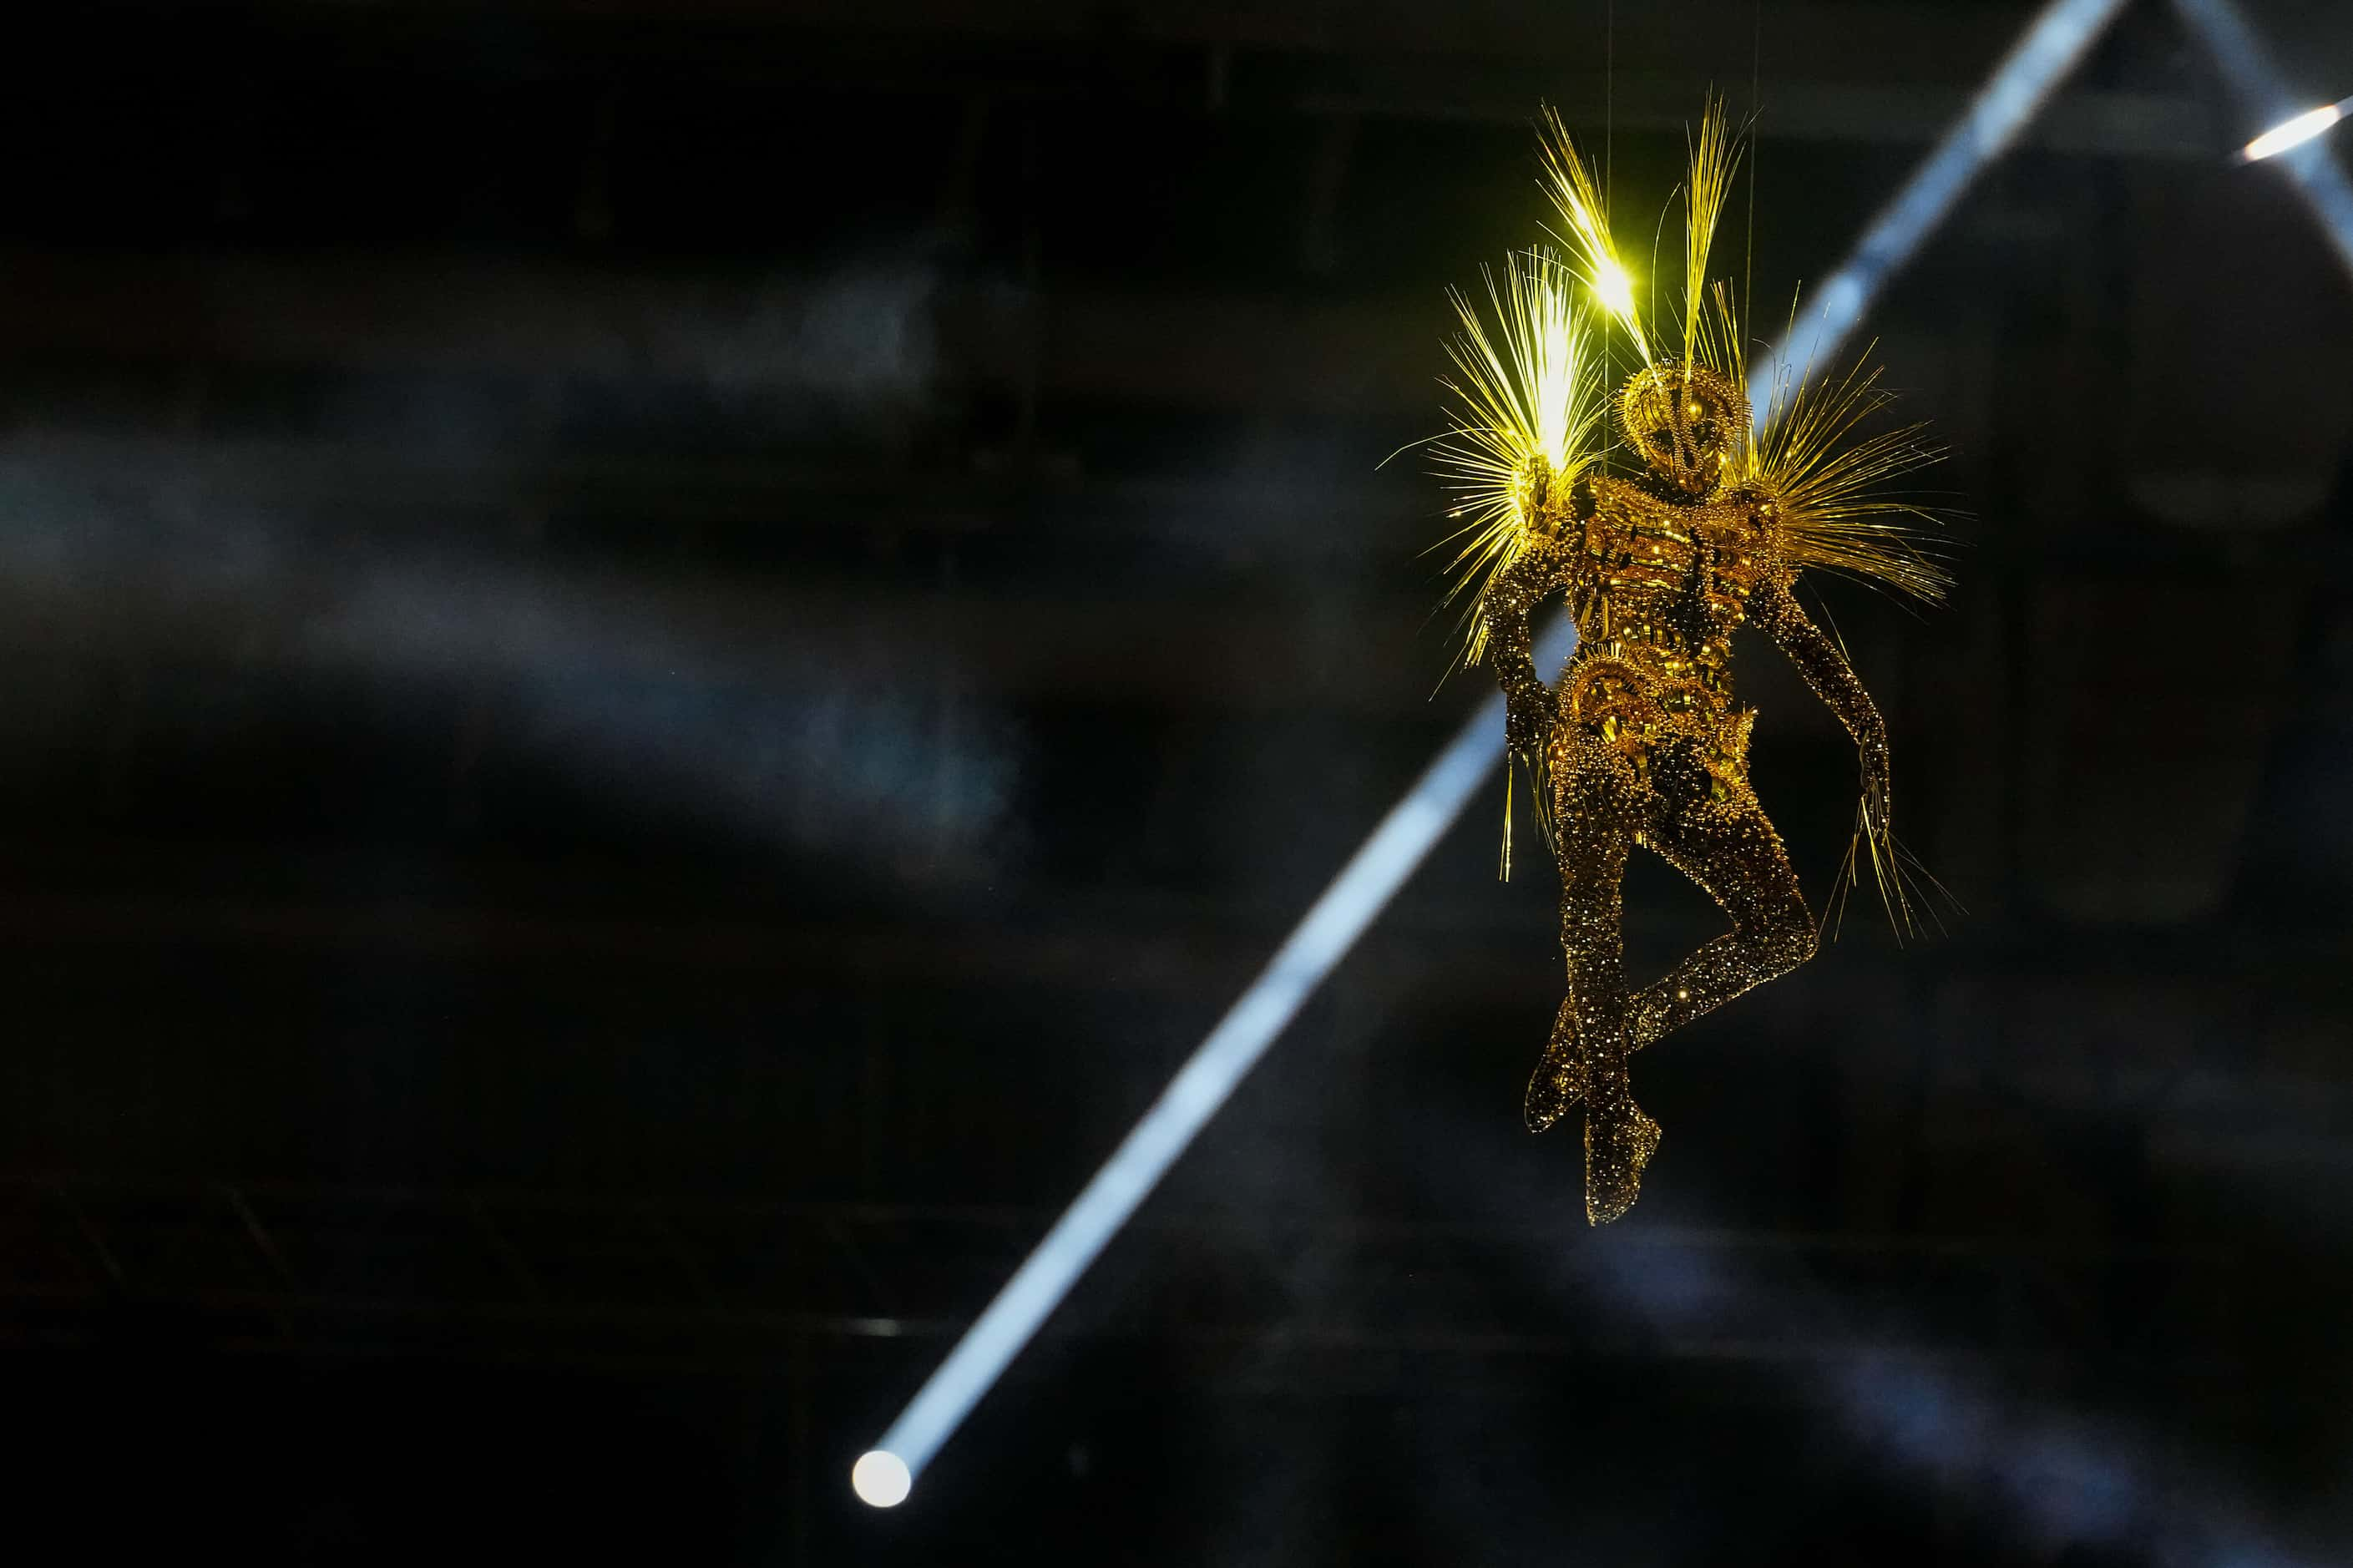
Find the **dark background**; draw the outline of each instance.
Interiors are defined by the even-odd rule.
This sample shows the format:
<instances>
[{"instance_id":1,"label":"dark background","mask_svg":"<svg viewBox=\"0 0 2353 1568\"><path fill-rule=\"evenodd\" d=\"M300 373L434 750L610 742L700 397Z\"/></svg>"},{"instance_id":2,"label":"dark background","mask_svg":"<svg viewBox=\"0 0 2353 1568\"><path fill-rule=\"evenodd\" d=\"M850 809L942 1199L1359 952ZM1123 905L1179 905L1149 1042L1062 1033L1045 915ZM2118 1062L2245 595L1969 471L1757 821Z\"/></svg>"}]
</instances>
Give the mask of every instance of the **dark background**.
<instances>
[{"instance_id":1,"label":"dark background","mask_svg":"<svg viewBox=\"0 0 2353 1568\"><path fill-rule=\"evenodd\" d=\"M1440 490L1400 446L1437 428L1444 289L1535 237L1533 112L1546 99L1611 154L1621 229L1645 249L1704 87L1762 99L1752 257L1762 317L1827 272L2025 24L2021 4L1627 4L1291 5L549 0L544 5L97 8L13 30L0 62L0 1334L8 1531L99 1562L207 1547L249 1562L2067 1563L2329 1562L2353 1542L2353 283L2278 172L2222 163L2253 126L2164 5L2137 5L1872 314L1893 379L1957 451L1936 482L1970 513L1952 607L1921 617L1835 583L1820 591L1894 726L1901 829L1968 910L1903 951L1861 901L1816 962L1642 1058L1636 1086L1667 1138L1632 1217L1588 1231L1575 1129L1531 1139L1518 1104L1560 991L1548 867L1495 882L1496 783L895 1512L857 1504L846 1471L1476 698L1432 619ZM1855 764L1830 718L1760 647L1745 660L1758 784L1820 907L1844 842ZM2312 100L2353 90L2353 26L2312 0L2252 9ZM1716 929L1704 900L1652 862L1630 879L1632 950L1646 972ZM1745 184L1718 255L1748 266Z\"/></svg>"}]
</instances>

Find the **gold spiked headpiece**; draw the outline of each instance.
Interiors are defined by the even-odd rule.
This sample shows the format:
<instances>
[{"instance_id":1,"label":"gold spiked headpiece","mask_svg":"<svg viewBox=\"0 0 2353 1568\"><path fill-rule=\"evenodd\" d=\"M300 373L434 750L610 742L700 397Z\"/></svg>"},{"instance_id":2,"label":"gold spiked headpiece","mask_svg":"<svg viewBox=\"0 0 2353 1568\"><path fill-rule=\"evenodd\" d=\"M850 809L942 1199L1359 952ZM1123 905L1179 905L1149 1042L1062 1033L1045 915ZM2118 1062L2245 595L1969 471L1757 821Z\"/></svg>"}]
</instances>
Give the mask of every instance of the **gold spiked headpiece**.
<instances>
[{"instance_id":1,"label":"gold spiked headpiece","mask_svg":"<svg viewBox=\"0 0 2353 1568\"><path fill-rule=\"evenodd\" d=\"M1703 363L1662 361L1640 370L1628 380L1614 401L1620 435L1654 473L1689 494L1710 495L1723 480L1750 426L1751 409L1746 394L1735 382Z\"/></svg>"}]
</instances>

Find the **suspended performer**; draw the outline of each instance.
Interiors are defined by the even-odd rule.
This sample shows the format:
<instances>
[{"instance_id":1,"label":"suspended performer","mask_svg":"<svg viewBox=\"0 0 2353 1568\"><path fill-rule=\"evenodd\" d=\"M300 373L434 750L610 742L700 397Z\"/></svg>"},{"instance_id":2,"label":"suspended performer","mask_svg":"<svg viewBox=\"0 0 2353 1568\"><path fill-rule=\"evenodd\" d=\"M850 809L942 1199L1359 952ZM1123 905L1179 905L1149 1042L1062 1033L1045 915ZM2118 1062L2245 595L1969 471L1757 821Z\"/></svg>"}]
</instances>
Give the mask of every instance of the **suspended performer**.
<instances>
[{"instance_id":1,"label":"suspended performer","mask_svg":"<svg viewBox=\"0 0 2353 1568\"><path fill-rule=\"evenodd\" d=\"M1858 437L1856 428L1888 403L1875 369L1777 386L1760 426L1747 397L1743 337L1729 286L1706 280L1707 254L1737 157L1720 103L1710 102L1692 152L1680 342L1646 330L1611 241L1595 179L1554 116L1547 119L1546 180L1561 215L1560 247L1515 255L1487 289L1496 326L1459 295L1451 433L1435 448L1457 498L1459 594L1474 584L1465 662L1490 661L1506 699L1509 752L1529 775L1559 874L1567 994L1525 1096L1527 1123L1541 1131L1576 1105L1585 1107L1588 1219L1605 1224L1631 1208L1661 1131L1630 1097L1630 1054L1813 955L1819 928L1746 773L1752 711L1734 700L1730 639L1746 624L1769 637L1842 723L1858 749L1862 790L1841 888L1869 861L1893 919L1908 930L1913 909L1893 827L1884 721L1840 647L1801 608L1791 592L1799 572L1815 567L1873 579L1929 602L1940 600L1948 578L1919 545L1923 508L1877 493L1883 482L1935 460L1917 426ZM1620 888L1629 851L1639 845L1659 855L1712 897L1732 925L1649 986L1630 988L1624 972ZM1530 617L1556 592L1574 620L1577 646L1555 686L1533 664ZM1636 369L1605 402L1601 390L1615 331Z\"/></svg>"}]
</instances>

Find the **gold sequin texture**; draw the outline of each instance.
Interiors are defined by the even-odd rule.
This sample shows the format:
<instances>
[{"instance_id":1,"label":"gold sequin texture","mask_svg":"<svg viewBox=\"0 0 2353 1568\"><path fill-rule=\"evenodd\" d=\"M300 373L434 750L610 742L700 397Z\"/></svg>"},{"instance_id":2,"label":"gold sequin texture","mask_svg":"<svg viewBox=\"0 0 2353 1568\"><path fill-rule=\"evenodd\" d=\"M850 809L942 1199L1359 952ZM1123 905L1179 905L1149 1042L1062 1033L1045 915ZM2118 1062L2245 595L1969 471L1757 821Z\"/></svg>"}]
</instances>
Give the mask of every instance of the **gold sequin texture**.
<instances>
[{"instance_id":1,"label":"gold sequin texture","mask_svg":"<svg viewBox=\"0 0 2353 1568\"><path fill-rule=\"evenodd\" d=\"M1899 927L1912 912L1890 815L1890 762L1883 718L1839 646L1800 607L1791 588L1808 567L1870 578L1933 602L1948 579L1922 544L1936 519L1880 487L1935 458L1916 426L1857 437L1888 400L1866 368L1776 389L1760 428L1748 400L1742 331L1729 288L1705 279L1710 239L1738 153L1713 101L1695 139L1687 206L1685 314L1674 333L1658 331L1639 318L1591 173L1554 120L1546 161L1567 250L1523 252L1487 289L1495 326L1460 295L1453 427L1435 451L1456 496L1458 592L1477 588L1464 628L1466 661L1490 663L1507 700L1507 736L1515 763L1536 783L1538 814L1558 870L1567 994L1526 1093L1525 1120L1539 1131L1578 1105L1584 1109L1588 1219L1598 1226L1630 1210L1662 1134L1631 1097L1631 1054L1813 956L1819 931L1778 836L1748 781L1747 747L1754 713L1734 699L1731 637L1744 624L1765 633L1841 721L1858 748L1862 795L1841 886L1852 885L1866 859ZM1631 988L1624 968L1620 882L1635 847L1658 854L1715 900L1732 927L1648 985ZM1556 685L1546 684L1532 662L1530 616L1554 593L1565 595L1579 637ZM1621 342L1635 370L1605 399L1601 372Z\"/></svg>"}]
</instances>

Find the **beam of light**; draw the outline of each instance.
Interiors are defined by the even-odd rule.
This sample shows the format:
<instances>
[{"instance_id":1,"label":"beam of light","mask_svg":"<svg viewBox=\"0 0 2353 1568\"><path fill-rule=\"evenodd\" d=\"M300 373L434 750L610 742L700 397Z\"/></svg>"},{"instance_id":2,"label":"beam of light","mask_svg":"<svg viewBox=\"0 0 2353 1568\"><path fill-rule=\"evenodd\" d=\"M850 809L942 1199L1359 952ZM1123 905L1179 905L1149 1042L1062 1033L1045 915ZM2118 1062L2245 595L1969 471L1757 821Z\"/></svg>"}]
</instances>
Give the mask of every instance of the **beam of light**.
<instances>
[{"instance_id":1,"label":"beam of light","mask_svg":"<svg viewBox=\"0 0 2353 1568\"><path fill-rule=\"evenodd\" d=\"M1878 1464L1961 1497L2029 1546L2037 1556L2137 1559L2153 1542L2165 1543L2157 1560L2179 1568L2318 1568L2275 1539L2258 1509L2224 1479L2187 1467L2161 1437L2117 1419L2078 1415L2003 1384L1989 1361L1908 1338L1883 1317L1866 1323L1793 1258L1744 1266L1738 1254L1658 1237L1662 1246L1583 1249L1577 1284L1601 1289L1659 1333L1704 1344L1721 1337L1730 1321L1750 1341L1795 1347L1837 1345L1846 1353L1804 1360L1799 1391ZM1567 1254L1546 1259L1556 1269Z\"/></svg>"},{"instance_id":2,"label":"beam of light","mask_svg":"<svg viewBox=\"0 0 2353 1568\"><path fill-rule=\"evenodd\" d=\"M2231 90L2251 111L2257 123L2272 122L2291 112L2299 101L2262 39L2257 36L2234 0L2174 0L2177 13L2211 52ZM2309 137L2266 160L2285 174L2307 205L2348 272L2353 275L2353 180L2327 145Z\"/></svg>"},{"instance_id":3,"label":"beam of light","mask_svg":"<svg viewBox=\"0 0 2353 1568\"><path fill-rule=\"evenodd\" d=\"M1918 1481L2028 1547L2034 1560L2157 1561L2173 1568L2319 1568L2283 1542L2259 1506L2228 1475L2207 1470L2163 1436L2120 1418L2072 1412L2007 1375L1999 1351L1973 1351L1947 1335L1926 1338L1877 1298L1867 1309L1816 1277L1804 1245L1725 1246L1726 1229L1713 1216L1685 1212L1675 1224L1618 1236L1609 1247L1539 1245L1514 1249L1520 1282L1549 1300L1590 1301L1641 1324L1670 1356L1746 1353L1778 1370L1792 1394L1851 1443L1862 1462ZM1459 1156L1429 1167L1449 1214L1505 1232L1526 1229L1525 1216L1497 1199L1513 1183L1493 1126L1447 1128L1442 1142ZM1938 1243L1912 1256L1937 1269L1968 1266L1966 1243L1950 1254ZM2006 1272L2040 1268L2030 1249L1996 1265Z\"/></svg>"},{"instance_id":4,"label":"beam of light","mask_svg":"<svg viewBox=\"0 0 2353 1568\"><path fill-rule=\"evenodd\" d=\"M382 542L321 551L299 517L272 498L309 461L229 444L127 441L34 425L0 440L0 624L37 627L59 648L79 647L96 627L121 627L124 658L269 662L286 681L325 676L341 692L380 681L434 703L455 700L497 726L492 752L551 770L633 812L655 811L747 839L760 850L886 858L906 853L912 825L927 852L987 856L1025 757L1023 739L994 701L966 693L949 702L936 680L879 671L845 647L810 601L781 609L773 595L696 582L648 583L544 565L525 568L475 550ZM464 482L474 495L521 505L532 484L487 447L461 454ZM28 710L0 707L0 745L20 745ZM376 722L404 731L422 721L388 709ZM736 629L754 617L776 628L749 642ZM405 497L413 480L386 476L375 487ZM227 721L184 710L179 720L201 725ZM918 623L936 616L920 600L905 612ZM953 632L926 646L954 656ZM413 516L405 498L393 505L406 528Z\"/></svg>"},{"instance_id":5,"label":"beam of light","mask_svg":"<svg viewBox=\"0 0 2353 1568\"><path fill-rule=\"evenodd\" d=\"M2353 96L2336 103L2315 109L2295 117L2250 141L2238 156L2242 163L2252 163L2268 159L2318 137L2337 124L2353 106Z\"/></svg>"},{"instance_id":6,"label":"beam of light","mask_svg":"<svg viewBox=\"0 0 2353 1568\"><path fill-rule=\"evenodd\" d=\"M1501 695L1483 702L1333 880L1282 946L882 1436L876 1449L902 1462L912 1478L924 1466L1148 1194L1453 822L1504 753ZM1573 635L1564 616L1549 626L1537 653L1538 668L1558 668L1573 650Z\"/></svg>"},{"instance_id":7,"label":"beam of light","mask_svg":"<svg viewBox=\"0 0 2353 1568\"><path fill-rule=\"evenodd\" d=\"M2008 149L2126 5L2126 0L2052 0L1997 67L1968 109L1868 226L1846 262L1817 289L1809 314L1799 317L1789 333L1759 359L1749 379L1749 397L1760 429L1774 405L1774 391L1833 358L1886 284L1947 216L1982 170Z\"/></svg>"},{"instance_id":8,"label":"beam of light","mask_svg":"<svg viewBox=\"0 0 2353 1568\"><path fill-rule=\"evenodd\" d=\"M934 1455L1440 837L1502 755L1502 699L1485 701L1335 879L1272 959L910 1402L877 1446L917 1477ZM1946 215L1979 171L2007 146L2122 7L2126 0L2052 0L2004 59L1968 111L1863 237L1851 258L1821 290L1818 328L1807 342L1784 342L1757 371L1768 394L1755 400L1764 410L1778 363L1835 350L1883 284ZM1547 629L1538 668L1557 668L1573 646L1564 616Z\"/></svg>"}]
</instances>

